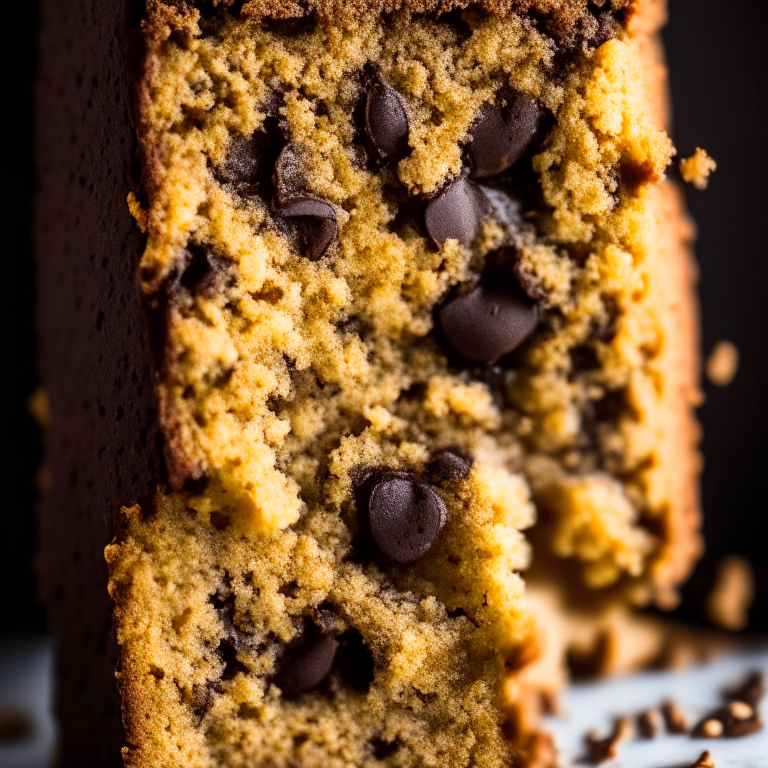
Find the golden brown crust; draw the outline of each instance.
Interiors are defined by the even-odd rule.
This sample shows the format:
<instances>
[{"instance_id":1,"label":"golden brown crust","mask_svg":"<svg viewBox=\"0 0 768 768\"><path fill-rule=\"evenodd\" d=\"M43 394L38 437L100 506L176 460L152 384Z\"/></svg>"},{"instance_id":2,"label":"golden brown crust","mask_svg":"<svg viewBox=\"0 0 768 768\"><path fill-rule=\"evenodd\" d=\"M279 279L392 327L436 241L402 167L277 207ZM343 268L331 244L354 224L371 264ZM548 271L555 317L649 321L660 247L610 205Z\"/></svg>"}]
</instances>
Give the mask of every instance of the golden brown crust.
<instances>
[{"instance_id":1,"label":"golden brown crust","mask_svg":"<svg viewBox=\"0 0 768 768\"><path fill-rule=\"evenodd\" d=\"M659 244L666 253L660 262L668 272L657 283L666 290L663 300L668 307L669 317L663 368L666 381L667 447L663 452L672 489L665 525L664 546L656 555L652 573L657 590L653 598L663 607L673 607L677 600L674 587L686 578L702 552L699 482L701 459L699 454L700 428L692 410L700 404L699 312L696 291L698 276L693 250L695 229L685 209L681 192L672 181L666 181L661 187L656 207L661 225ZM629 22L629 29L640 37L649 94L661 127L669 129L669 88L660 31L666 20L666 0L645 0L636 4Z\"/></svg>"},{"instance_id":2,"label":"golden brown crust","mask_svg":"<svg viewBox=\"0 0 768 768\"><path fill-rule=\"evenodd\" d=\"M471 8L502 16L512 13L521 13L541 22L544 29L560 43L571 45L582 35L588 35L596 29L596 15L603 11L620 11L631 8L635 0L610 0L592 5L588 0L246 0L240 11L241 17L257 20L266 19L281 20L298 19L313 15L333 19L344 13L362 16L401 13L420 15L441 15L453 11ZM197 4L186 0L148 0L162 12L169 7L186 13ZM235 0L221 0L217 6L221 8L230 8Z\"/></svg>"}]
</instances>

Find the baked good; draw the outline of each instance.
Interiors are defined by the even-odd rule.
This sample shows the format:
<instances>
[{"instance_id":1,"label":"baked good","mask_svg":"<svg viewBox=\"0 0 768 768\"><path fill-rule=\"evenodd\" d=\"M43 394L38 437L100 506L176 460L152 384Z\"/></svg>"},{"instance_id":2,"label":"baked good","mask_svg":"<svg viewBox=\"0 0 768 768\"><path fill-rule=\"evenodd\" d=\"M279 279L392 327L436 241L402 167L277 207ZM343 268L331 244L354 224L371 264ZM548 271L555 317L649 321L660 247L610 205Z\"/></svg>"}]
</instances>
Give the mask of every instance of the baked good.
<instances>
[{"instance_id":1,"label":"baked good","mask_svg":"<svg viewBox=\"0 0 768 768\"><path fill-rule=\"evenodd\" d=\"M60 655L64 765L123 759L127 766L505 766L542 748L535 715L562 679L566 654L576 641L606 645L617 604L671 603L698 550L695 335L689 225L664 172L674 151L663 129L663 70L655 37L662 9L649 1L528 0L452 2L180 3L150 0L124 17L82 5L82 15L44 3L39 265L44 370L52 411L49 445L53 482L44 517L43 552ZM105 549L120 659L117 671L124 739L111 693L105 574L100 550ZM139 157L124 174L120 164L131 159L129 108ZM102 717L109 722L93 742L85 736ZM67 115L71 140L59 134Z\"/></svg>"}]
</instances>

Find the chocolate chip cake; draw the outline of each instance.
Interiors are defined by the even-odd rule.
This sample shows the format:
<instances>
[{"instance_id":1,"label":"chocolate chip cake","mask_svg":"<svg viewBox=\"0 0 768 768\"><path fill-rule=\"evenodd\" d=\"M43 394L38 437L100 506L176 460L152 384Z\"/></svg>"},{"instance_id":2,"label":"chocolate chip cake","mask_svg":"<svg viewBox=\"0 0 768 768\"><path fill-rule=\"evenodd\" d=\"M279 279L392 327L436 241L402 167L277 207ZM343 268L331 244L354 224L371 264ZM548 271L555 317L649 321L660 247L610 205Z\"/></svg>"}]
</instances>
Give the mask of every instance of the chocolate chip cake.
<instances>
[{"instance_id":1,"label":"chocolate chip cake","mask_svg":"<svg viewBox=\"0 0 768 768\"><path fill-rule=\"evenodd\" d=\"M40 114L41 193L38 210L42 367L52 407L48 454L53 483L44 514L42 553L59 661L63 765L339 767L502 767L542 758L536 717L563 679L567 655L616 652L618 619L630 604L674 605L675 591L698 553L695 319L689 224L665 171L675 151L665 132L665 72L655 36L664 12L655 0L350 0L181 2L149 0L106 10L84 3L43 3ZM112 601L116 647L110 638L107 588Z\"/></svg>"}]
</instances>

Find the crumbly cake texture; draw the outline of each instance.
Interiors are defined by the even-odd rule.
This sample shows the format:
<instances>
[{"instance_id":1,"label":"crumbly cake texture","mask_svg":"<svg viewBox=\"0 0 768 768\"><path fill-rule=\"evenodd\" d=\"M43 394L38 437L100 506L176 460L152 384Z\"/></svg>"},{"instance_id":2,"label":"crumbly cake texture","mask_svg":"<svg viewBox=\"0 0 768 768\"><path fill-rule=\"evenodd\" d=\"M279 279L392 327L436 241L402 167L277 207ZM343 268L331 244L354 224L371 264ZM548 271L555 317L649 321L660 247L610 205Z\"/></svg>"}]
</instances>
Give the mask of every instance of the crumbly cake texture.
<instances>
[{"instance_id":1,"label":"crumbly cake texture","mask_svg":"<svg viewBox=\"0 0 768 768\"><path fill-rule=\"evenodd\" d=\"M144 184L128 203L148 242L138 271L155 334L156 382L169 482L124 511L116 538L106 551L121 660L119 673L128 766L505 766L524 756L530 695L547 687L532 671L548 640L535 595L554 587L561 599L670 603L697 552L694 316L687 225L676 193L663 178L674 149L658 123L658 83L647 83L656 5L541 1L474 5L461 11L433 4L244 4L236 16L150 1L143 29L147 48L137 116Z\"/></svg>"}]
</instances>

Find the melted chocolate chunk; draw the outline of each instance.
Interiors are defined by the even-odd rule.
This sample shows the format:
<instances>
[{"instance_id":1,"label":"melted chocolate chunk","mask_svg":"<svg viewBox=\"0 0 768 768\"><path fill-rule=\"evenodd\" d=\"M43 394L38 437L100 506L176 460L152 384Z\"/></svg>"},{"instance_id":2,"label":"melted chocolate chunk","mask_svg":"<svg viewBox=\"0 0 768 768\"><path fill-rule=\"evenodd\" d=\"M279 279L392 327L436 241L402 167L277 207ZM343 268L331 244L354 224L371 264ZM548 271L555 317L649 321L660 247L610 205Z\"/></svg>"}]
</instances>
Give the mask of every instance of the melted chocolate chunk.
<instances>
[{"instance_id":1,"label":"melted chocolate chunk","mask_svg":"<svg viewBox=\"0 0 768 768\"><path fill-rule=\"evenodd\" d=\"M279 217L293 223L301 254L313 261L320 260L339 236L335 210L329 203L309 193L304 176L302 159L295 145L288 143L282 150L277 159L273 176L273 182L276 194L276 212Z\"/></svg>"},{"instance_id":2,"label":"melted chocolate chunk","mask_svg":"<svg viewBox=\"0 0 768 768\"><path fill-rule=\"evenodd\" d=\"M238 133L231 136L224 164L216 169L216 175L222 182L233 183L251 182L256 176L260 166L260 156L258 144L258 133L254 133L249 138Z\"/></svg>"},{"instance_id":3,"label":"melted chocolate chunk","mask_svg":"<svg viewBox=\"0 0 768 768\"><path fill-rule=\"evenodd\" d=\"M311 690L321 684L330 673L339 647L339 641L334 637L323 634L311 623L306 630L299 645L287 650L282 660L276 682L283 691L289 693L299 693Z\"/></svg>"},{"instance_id":4,"label":"melted chocolate chunk","mask_svg":"<svg viewBox=\"0 0 768 768\"><path fill-rule=\"evenodd\" d=\"M488 210L488 201L478 186L463 175L448 185L428 203L424 215L427 232L436 246L442 247L448 239L455 239L464 245L469 245L479 235L483 221Z\"/></svg>"},{"instance_id":5,"label":"melted chocolate chunk","mask_svg":"<svg viewBox=\"0 0 768 768\"><path fill-rule=\"evenodd\" d=\"M336 213L332 206L326 202L309 196L296 198L278 208L278 214L285 219L291 219L296 225L302 255L313 261L319 260L336 240L338 235L338 227L336 221Z\"/></svg>"},{"instance_id":6,"label":"melted chocolate chunk","mask_svg":"<svg viewBox=\"0 0 768 768\"><path fill-rule=\"evenodd\" d=\"M299 151L294 144L289 142L282 149L277 158L273 174L273 180L278 204L282 205L296 198L307 194L307 187L303 172L303 163Z\"/></svg>"},{"instance_id":7,"label":"melted chocolate chunk","mask_svg":"<svg viewBox=\"0 0 768 768\"><path fill-rule=\"evenodd\" d=\"M534 141L544 112L538 102L522 94L515 92L507 96L499 95L493 104L486 103L481 108L471 131L471 141L468 150L472 177L478 179L488 178L502 173L521 159Z\"/></svg>"},{"instance_id":8,"label":"melted chocolate chunk","mask_svg":"<svg viewBox=\"0 0 768 768\"><path fill-rule=\"evenodd\" d=\"M428 468L430 476L435 482L448 482L466 478L471 470L471 462L461 454L451 450L444 450L436 454L430 463Z\"/></svg>"},{"instance_id":9,"label":"melted chocolate chunk","mask_svg":"<svg viewBox=\"0 0 768 768\"><path fill-rule=\"evenodd\" d=\"M379 76L375 75L369 83L365 111L365 127L367 135L379 154L384 159L398 160L408 152L408 143L409 125L405 103L400 94Z\"/></svg>"},{"instance_id":10,"label":"melted chocolate chunk","mask_svg":"<svg viewBox=\"0 0 768 768\"><path fill-rule=\"evenodd\" d=\"M538 306L519 290L515 291L504 285L496 286L480 283L468 292L450 299L439 308L438 315L441 330L447 342L456 353L469 360L486 363L494 363L501 357L514 351L536 328L540 315Z\"/></svg>"},{"instance_id":11,"label":"melted chocolate chunk","mask_svg":"<svg viewBox=\"0 0 768 768\"><path fill-rule=\"evenodd\" d=\"M270 186L269 182L280 151L284 143L284 129L276 116L278 107L278 97L273 93L270 100L275 103L262 105L268 110L262 128L247 137L237 133L231 135L224 163L214 169L214 174L220 182L234 185L240 195L247 195L259 187L263 191Z\"/></svg>"},{"instance_id":12,"label":"melted chocolate chunk","mask_svg":"<svg viewBox=\"0 0 768 768\"><path fill-rule=\"evenodd\" d=\"M433 488L416 480L410 473L387 471L373 475L366 483L368 528L374 543L382 553L397 563L406 564L415 562L429 551L436 541L446 518L446 509L443 501Z\"/></svg>"}]
</instances>

